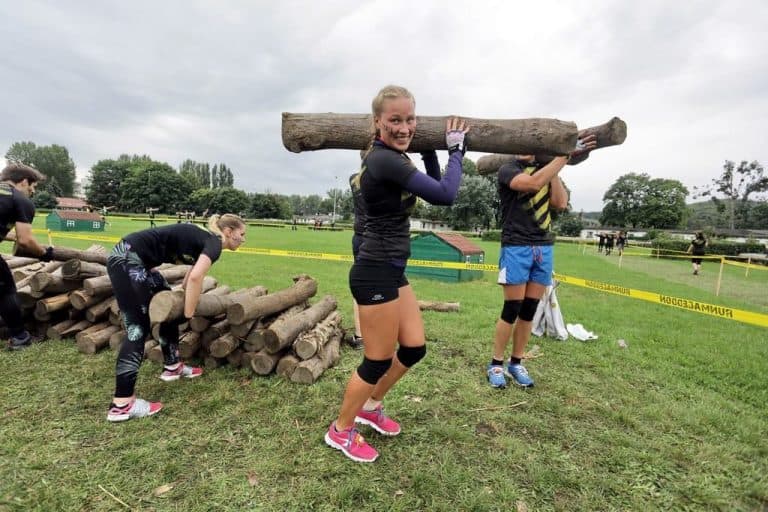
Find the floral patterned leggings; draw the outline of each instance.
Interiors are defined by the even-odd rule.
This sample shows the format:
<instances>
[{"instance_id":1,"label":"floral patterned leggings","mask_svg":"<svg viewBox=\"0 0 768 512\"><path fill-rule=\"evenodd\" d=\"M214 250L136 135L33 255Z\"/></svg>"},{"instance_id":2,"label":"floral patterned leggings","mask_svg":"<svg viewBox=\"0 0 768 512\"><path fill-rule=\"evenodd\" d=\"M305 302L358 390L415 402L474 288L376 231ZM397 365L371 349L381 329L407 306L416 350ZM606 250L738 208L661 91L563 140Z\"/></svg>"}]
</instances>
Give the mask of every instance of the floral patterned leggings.
<instances>
[{"instance_id":1,"label":"floral patterned leggings","mask_svg":"<svg viewBox=\"0 0 768 512\"><path fill-rule=\"evenodd\" d=\"M133 252L127 242L121 241L114 248L107 261L107 269L116 299L123 316L127 334L120 348L116 364L116 375L115 398L125 398L133 396L139 369L144 357L144 343L150 332L149 305L152 297L158 292L170 289L169 285L159 272L147 269L137 254ZM179 362L178 349L179 335L177 323L161 323L159 337L159 342L163 352L165 365L172 365Z\"/></svg>"}]
</instances>

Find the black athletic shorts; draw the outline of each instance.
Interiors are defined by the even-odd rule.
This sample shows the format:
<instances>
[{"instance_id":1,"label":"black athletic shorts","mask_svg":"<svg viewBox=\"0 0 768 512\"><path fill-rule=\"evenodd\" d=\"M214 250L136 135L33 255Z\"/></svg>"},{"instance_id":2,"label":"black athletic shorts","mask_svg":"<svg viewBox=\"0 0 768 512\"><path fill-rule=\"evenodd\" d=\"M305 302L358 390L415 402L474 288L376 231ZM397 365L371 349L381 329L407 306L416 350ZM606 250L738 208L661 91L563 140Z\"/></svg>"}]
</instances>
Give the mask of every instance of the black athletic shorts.
<instances>
[{"instance_id":1,"label":"black athletic shorts","mask_svg":"<svg viewBox=\"0 0 768 512\"><path fill-rule=\"evenodd\" d=\"M398 267L386 262L379 262L367 260L357 260L350 269L349 278L350 289L354 298L359 305L374 305L388 302L399 298L399 288L409 284L405 274L405 269Z\"/></svg>"},{"instance_id":2,"label":"black athletic shorts","mask_svg":"<svg viewBox=\"0 0 768 512\"><path fill-rule=\"evenodd\" d=\"M702 258L695 258L695 257L691 259L691 260L693 264L701 264L702 262Z\"/></svg>"}]
</instances>

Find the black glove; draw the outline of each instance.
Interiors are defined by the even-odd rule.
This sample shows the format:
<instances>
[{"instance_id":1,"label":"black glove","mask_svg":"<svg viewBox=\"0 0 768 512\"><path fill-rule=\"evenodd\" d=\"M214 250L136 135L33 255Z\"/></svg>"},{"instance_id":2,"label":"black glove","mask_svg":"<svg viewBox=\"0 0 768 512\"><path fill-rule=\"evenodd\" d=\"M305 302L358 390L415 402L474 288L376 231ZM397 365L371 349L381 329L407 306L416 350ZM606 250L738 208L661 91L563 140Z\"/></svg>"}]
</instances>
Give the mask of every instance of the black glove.
<instances>
[{"instance_id":1,"label":"black glove","mask_svg":"<svg viewBox=\"0 0 768 512\"><path fill-rule=\"evenodd\" d=\"M53 260L54 254L53 250L53 246L48 246L45 250L43 254L39 257L40 260L44 262L49 262Z\"/></svg>"}]
</instances>

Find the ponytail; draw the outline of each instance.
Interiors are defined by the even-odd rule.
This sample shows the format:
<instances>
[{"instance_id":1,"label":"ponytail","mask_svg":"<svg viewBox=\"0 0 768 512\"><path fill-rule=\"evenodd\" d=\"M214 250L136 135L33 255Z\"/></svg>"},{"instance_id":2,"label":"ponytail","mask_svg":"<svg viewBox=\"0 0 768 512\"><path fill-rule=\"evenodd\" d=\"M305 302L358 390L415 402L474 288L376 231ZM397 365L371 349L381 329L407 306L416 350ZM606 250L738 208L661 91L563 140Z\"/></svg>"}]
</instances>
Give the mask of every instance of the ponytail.
<instances>
[{"instance_id":1,"label":"ponytail","mask_svg":"<svg viewBox=\"0 0 768 512\"><path fill-rule=\"evenodd\" d=\"M213 233L223 238L223 229L226 228L236 229L245 226L244 220L240 217L236 215L227 213L222 215L216 214L210 216L207 225L208 229Z\"/></svg>"}]
</instances>

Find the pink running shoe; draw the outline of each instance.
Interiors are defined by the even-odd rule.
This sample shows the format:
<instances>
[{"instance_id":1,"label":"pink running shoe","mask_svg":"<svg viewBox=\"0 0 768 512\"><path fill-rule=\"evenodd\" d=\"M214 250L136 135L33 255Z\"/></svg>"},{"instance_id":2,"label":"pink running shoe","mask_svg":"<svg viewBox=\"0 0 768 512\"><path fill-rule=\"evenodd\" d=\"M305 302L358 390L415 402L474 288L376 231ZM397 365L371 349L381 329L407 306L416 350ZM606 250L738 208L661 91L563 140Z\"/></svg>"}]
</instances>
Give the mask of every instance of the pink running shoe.
<instances>
[{"instance_id":1,"label":"pink running shoe","mask_svg":"<svg viewBox=\"0 0 768 512\"><path fill-rule=\"evenodd\" d=\"M159 378L166 382L174 381L180 379L181 377L190 378L199 377L203 372L203 368L189 366L182 362L175 370L164 369Z\"/></svg>"},{"instance_id":2,"label":"pink running shoe","mask_svg":"<svg viewBox=\"0 0 768 512\"><path fill-rule=\"evenodd\" d=\"M107 417L107 420L111 422L119 422L126 421L133 418L139 418L151 416L159 412L163 407L162 402L149 402L140 398L136 398L131 402L122 406L118 406L113 403L110 406Z\"/></svg>"},{"instance_id":3,"label":"pink running shoe","mask_svg":"<svg viewBox=\"0 0 768 512\"><path fill-rule=\"evenodd\" d=\"M341 431L337 431L335 425L335 421L331 423L325 437L325 442L330 446L339 450L350 459L357 462L373 462L378 458L378 453L374 448L369 445L354 427L349 428Z\"/></svg>"},{"instance_id":4,"label":"pink running shoe","mask_svg":"<svg viewBox=\"0 0 768 512\"><path fill-rule=\"evenodd\" d=\"M361 409L354 419L356 423L364 424L370 426L381 434L388 436L397 436L401 431L400 425L395 421L384 414L383 408L380 404L377 408L372 411Z\"/></svg>"}]
</instances>

